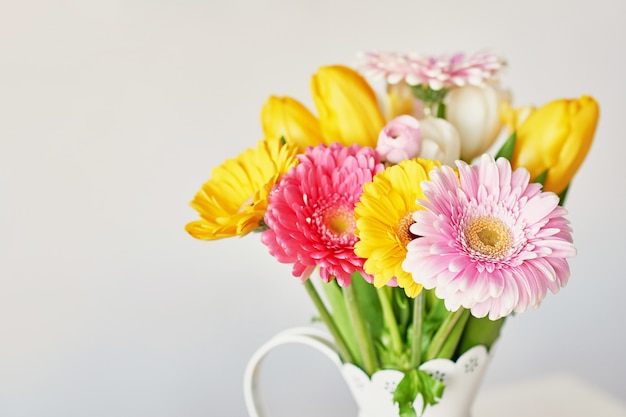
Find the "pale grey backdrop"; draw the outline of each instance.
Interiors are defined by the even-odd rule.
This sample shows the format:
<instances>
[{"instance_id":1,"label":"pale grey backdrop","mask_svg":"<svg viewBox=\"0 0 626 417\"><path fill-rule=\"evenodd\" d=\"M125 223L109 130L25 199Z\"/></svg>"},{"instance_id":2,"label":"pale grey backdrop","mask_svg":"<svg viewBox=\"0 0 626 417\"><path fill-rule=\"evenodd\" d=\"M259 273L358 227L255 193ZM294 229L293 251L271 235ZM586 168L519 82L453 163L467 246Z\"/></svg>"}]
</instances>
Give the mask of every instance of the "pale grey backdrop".
<instances>
[{"instance_id":1,"label":"pale grey backdrop","mask_svg":"<svg viewBox=\"0 0 626 417\"><path fill-rule=\"evenodd\" d=\"M272 259L256 236L219 242L201 242L188 237L182 227L196 215L187 204L213 167L261 139L259 109L269 94L290 94L310 105L309 78L320 64L354 64L356 52L368 50L421 51L432 54L488 48L505 56L511 64L502 81L514 91L516 104L543 103L554 98L592 94L600 101L602 113L595 144L572 187L568 205L580 255L571 262L573 277L559 296L549 296L541 309L509 320L485 385L502 384L557 371L572 372L626 402L624 321L626 205L623 165L626 149L623 124L626 103L623 0L500 1L331 1L99 0L0 1L0 417L153 417L246 416L240 386L245 363L257 346L282 329L308 323L314 311L300 283ZM285 348L268 358L262 377L272 416L355 416L355 408L334 368L307 348Z\"/></svg>"}]
</instances>

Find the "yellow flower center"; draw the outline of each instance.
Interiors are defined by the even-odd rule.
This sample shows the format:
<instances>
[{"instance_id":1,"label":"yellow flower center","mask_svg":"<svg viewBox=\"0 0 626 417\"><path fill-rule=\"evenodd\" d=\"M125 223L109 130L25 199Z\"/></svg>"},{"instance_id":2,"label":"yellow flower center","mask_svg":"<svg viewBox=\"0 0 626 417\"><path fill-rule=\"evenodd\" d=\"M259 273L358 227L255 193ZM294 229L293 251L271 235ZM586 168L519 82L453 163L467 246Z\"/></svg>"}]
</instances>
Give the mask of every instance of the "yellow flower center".
<instances>
[{"instance_id":1,"label":"yellow flower center","mask_svg":"<svg viewBox=\"0 0 626 417\"><path fill-rule=\"evenodd\" d=\"M511 247L512 243L512 238L509 230L502 221L496 218L488 217L480 217L472 220L466 229L465 234L469 248L478 253L493 258L499 258L506 254Z\"/></svg>"},{"instance_id":2,"label":"yellow flower center","mask_svg":"<svg viewBox=\"0 0 626 417\"><path fill-rule=\"evenodd\" d=\"M348 231L351 225L351 223L344 217L335 217L330 219L329 224L329 229L333 232L337 234L342 234Z\"/></svg>"},{"instance_id":3,"label":"yellow flower center","mask_svg":"<svg viewBox=\"0 0 626 417\"><path fill-rule=\"evenodd\" d=\"M415 222L413 218L413 213L411 212L406 214L403 218L400 219L397 226L396 233L403 247L407 246L409 242L418 237L420 237L410 232L410 226Z\"/></svg>"},{"instance_id":4,"label":"yellow flower center","mask_svg":"<svg viewBox=\"0 0 626 417\"><path fill-rule=\"evenodd\" d=\"M321 236L331 245L346 245L353 244L356 239L355 233L356 225L353 212L350 208L340 204L333 203L325 207L319 207L312 216L313 221L319 229Z\"/></svg>"}]
</instances>

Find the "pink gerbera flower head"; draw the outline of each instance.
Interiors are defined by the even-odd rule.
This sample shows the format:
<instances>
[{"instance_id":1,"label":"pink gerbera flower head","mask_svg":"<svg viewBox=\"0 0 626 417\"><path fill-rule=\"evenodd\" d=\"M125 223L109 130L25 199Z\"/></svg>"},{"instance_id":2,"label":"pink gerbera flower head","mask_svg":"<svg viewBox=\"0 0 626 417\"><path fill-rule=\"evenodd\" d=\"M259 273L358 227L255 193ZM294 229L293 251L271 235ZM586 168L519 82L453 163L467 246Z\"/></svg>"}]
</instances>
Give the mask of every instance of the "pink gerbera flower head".
<instances>
[{"instance_id":1,"label":"pink gerbera flower head","mask_svg":"<svg viewBox=\"0 0 626 417\"><path fill-rule=\"evenodd\" d=\"M363 271L364 259L354 255L354 245L357 240L355 233L354 207L362 192L364 183L371 181L374 175L385 168L374 148L353 145L348 147L334 142L331 146L321 145L308 148L305 154L299 155L300 163L285 174L271 192L265 219L268 229L262 235L262 242L268 246L270 252L280 263L293 263L293 275L305 281L316 267L320 267L320 276L326 283L336 278L340 286L350 285L352 272L360 272L370 283L372 278Z\"/></svg>"},{"instance_id":2,"label":"pink gerbera flower head","mask_svg":"<svg viewBox=\"0 0 626 417\"><path fill-rule=\"evenodd\" d=\"M415 222L409 230L420 237L409 242L403 268L412 274L415 281L428 289L435 289L435 294L444 301L447 308L452 311L465 306L476 317L488 317L493 320L540 305L548 290L555 293L566 284L570 273L566 259L575 256L576 251L573 244L569 223L564 217L566 210L559 205L559 198L552 192L542 192L539 184L529 182L529 172L523 168L512 171L509 161L503 158L496 160L484 154L476 166L457 161L458 175L449 167L443 166L430 174L431 182L423 181L422 188L427 201L420 202L425 209L414 213Z\"/></svg>"},{"instance_id":3,"label":"pink gerbera flower head","mask_svg":"<svg viewBox=\"0 0 626 417\"><path fill-rule=\"evenodd\" d=\"M403 81L410 85L426 85L435 90L462 86L467 84L481 86L488 82L497 78L502 68L506 65L505 61L496 55L483 51L469 55L458 53L452 55L430 56L414 53L404 54L385 52L381 53L369 52L362 55L362 68L365 74L373 78L384 78L390 85Z\"/></svg>"}]
</instances>

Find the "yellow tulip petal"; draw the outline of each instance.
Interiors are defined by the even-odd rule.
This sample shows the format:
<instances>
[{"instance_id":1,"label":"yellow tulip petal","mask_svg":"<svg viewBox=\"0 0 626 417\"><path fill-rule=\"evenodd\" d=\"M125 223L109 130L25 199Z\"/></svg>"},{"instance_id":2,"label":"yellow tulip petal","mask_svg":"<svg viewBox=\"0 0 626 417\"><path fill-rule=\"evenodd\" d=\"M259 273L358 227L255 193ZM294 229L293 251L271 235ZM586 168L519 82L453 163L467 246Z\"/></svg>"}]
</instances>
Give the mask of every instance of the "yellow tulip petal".
<instances>
[{"instance_id":1,"label":"yellow tulip petal","mask_svg":"<svg viewBox=\"0 0 626 417\"><path fill-rule=\"evenodd\" d=\"M352 69L344 66L327 66L319 69L317 73L312 77L311 88L315 105L318 111L321 129L326 145L337 141L347 146L356 143L362 146L368 146L375 147L379 133L385 125L383 116L378 106L376 95L364 78Z\"/></svg>"},{"instance_id":2,"label":"yellow tulip petal","mask_svg":"<svg viewBox=\"0 0 626 417\"><path fill-rule=\"evenodd\" d=\"M535 110L535 106L521 106L514 109L509 101L504 101L506 102L501 103L500 110L500 115L502 123L507 127L507 137L510 136L513 132L518 130L523 123Z\"/></svg>"},{"instance_id":3,"label":"yellow tulip petal","mask_svg":"<svg viewBox=\"0 0 626 417\"><path fill-rule=\"evenodd\" d=\"M582 164L591 146L595 133L599 116L599 107L597 102L592 98L588 96L583 96L580 100L569 102L567 110L570 116L571 121L570 132L570 139L564 143L560 150L560 163L549 170L545 185L545 190L561 190L555 192L559 193L565 189L569 184L571 180Z\"/></svg>"},{"instance_id":4,"label":"yellow tulip petal","mask_svg":"<svg viewBox=\"0 0 626 417\"><path fill-rule=\"evenodd\" d=\"M301 153L309 146L315 146L324 142L319 122L315 116L302 104L298 101L289 97L283 97L271 96L264 105L261 112L261 118L263 131L266 138L278 138L282 137L289 143L296 145Z\"/></svg>"},{"instance_id":5,"label":"yellow tulip petal","mask_svg":"<svg viewBox=\"0 0 626 417\"><path fill-rule=\"evenodd\" d=\"M419 119L416 115L416 110L420 110L419 113L422 113L421 109L416 109L416 100L410 86L404 82L399 82L395 84L387 84L387 103L385 116L387 120L391 120L401 115L410 115L415 116Z\"/></svg>"},{"instance_id":6,"label":"yellow tulip petal","mask_svg":"<svg viewBox=\"0 0 626 417\"><path fill-rule=\"evenodd\" d=\"M545 191L552 191L558 194L564 191L584 160L592 143L599 116L599 106L595 99L589 96L584 96L579 99L564 99L552 101L530 114L518 129L516 144L512 159L513 167L523 166L528 169L533 179L547 171L547 176L544 187Z\"/></svg>"}]
</instances>

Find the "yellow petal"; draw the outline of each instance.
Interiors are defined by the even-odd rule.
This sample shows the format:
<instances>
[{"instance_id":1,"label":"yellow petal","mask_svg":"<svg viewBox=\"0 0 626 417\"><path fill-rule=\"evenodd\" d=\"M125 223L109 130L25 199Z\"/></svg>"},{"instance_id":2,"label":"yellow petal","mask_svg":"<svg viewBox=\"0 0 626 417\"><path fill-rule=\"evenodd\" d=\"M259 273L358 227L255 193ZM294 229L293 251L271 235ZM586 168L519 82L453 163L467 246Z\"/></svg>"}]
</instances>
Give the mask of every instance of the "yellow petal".
<instances>
[{"instance_id":1,"label":"yellow petal","mask_svg":"<svg viewBox=\"0 0 626 417\"><path fill-rule=\"evenodd\" d=\"M318 120L305 106L295 99L288 97L283 97L271 96L264 105L261 112L261 118L263 131L266 138L278 138L283 137L287 143L291 143L297 146L301 154L305 150L307 146L314 146L323 143L323 138Z\"/></svg>"},{"instance_id":2,"label":"yellow petal","mask_svg":"<svg viewBox=\"0 0 626 417\"><path fill-rule=\"evenodd\" d=\"M337 141L347 146L356 143L363 146L375 147L379 133L384 126L384 118L378 106L376 96L373 90L363 77L354 70L344 66L327 66L319 69L317 73L312 77L311 86L314 102L318 112L321 129L326 145Z\"/></svg>"},{"instance_id":3,"label":"yellow petal","mask_svg":"<svg viewBox=\"0 0 626 417\"><path fill-rule=\"evenodd\" d=\"M388 84L386 90L387 90L386 103L387 104L385 116L387 120L391 120L400 115L412 115L419 119L423 118L423 114L415 114L423 112L416 110L422 110L416 108L416 100L409 85L404 82L399 82L395 84Z\"/></svg>"},{"instance_id":4,"label":"yellow petal","mask_svg":"<svg viewBox=\"0 0 626 417\"><path fill-rule=\"evenodd\" d=\"M527 105L528 106L521 106L514 109L509 101L505 101L501 104L500 111L500 115L502 122L507 128L507 137L511 135L513 132L518 130L519 128L528 117L531 114L535 111L535 107Z\"/></svg>"},{"instance_id":5,"label":"yellow petal","mask_svg":"<svg viewBox=\"0 0 626 417\"><path fill-rule=\"evenodd\" d=\"M187 224L186 229L194 238L205 240L213 240L236 236L243 236L260 227L267 208L270 190L282 175L297 164L295 145L283 144L278 138L270 138L258 142L257 147L247 149L235 158L229 159L213 169L210 178L202 186L190 204L200 214L200 219Z\"/></svg>"},{"instance_id":6,"label":"yellow petal","mask_svg":"<svg viewBox=\"0 0 626 417\"><path fill-rule=\"evenodd\" d=\"M564 191L584 160L592 143L599 116L599 106L595 99L589 96L583 96L579 99L562 99L553 101L534 111L518 129L516 144L512 159L513 167L523 166L528 169L533 179L547 171L547 176L544 189L558 194Z\"/></svg>"}]
</instances>

